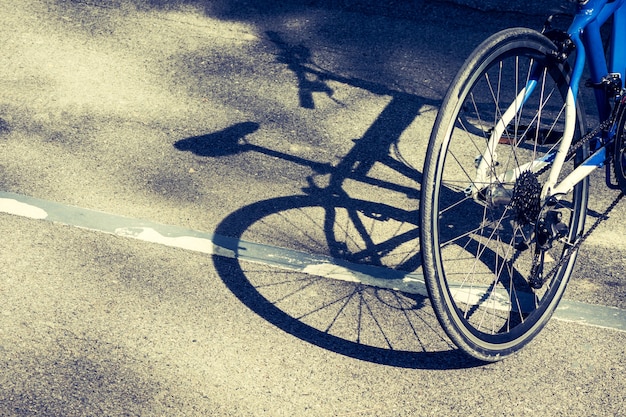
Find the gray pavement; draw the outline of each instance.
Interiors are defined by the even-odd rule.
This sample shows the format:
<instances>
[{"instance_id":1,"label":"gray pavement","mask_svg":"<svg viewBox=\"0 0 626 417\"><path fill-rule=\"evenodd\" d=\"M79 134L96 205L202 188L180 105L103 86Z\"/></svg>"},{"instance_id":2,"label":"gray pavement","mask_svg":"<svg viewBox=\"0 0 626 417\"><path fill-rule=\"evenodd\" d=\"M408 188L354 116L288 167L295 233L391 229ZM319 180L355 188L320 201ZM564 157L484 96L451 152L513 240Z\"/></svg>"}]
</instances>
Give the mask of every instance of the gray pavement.
<instances>
[{"instance_id":1,"label":"gray pavement","mask_svg":"<svg viewBox=\"0 0 626 417\"><path fill-rule=\"evenodd\" d=\"M423 1L421 13L400 14L388 1L355 8L356 2L126 1L0 0L0 33L5 53L0 65L0 190L37 199L246 241L274 247L322 256L329 254L328 221L339 223L356 203L389 217L372 218L372 238L387 239L401 227L414 228L422 157L434 115L450 78L470 50L487 35L509 25L541 26L539 15L460 7L451 3ZM625 332L555 320L525 349L511 359L491 365L477 364L456 351L440 329L425 297L282 268L270 263L128 238L142 231L113 234L43 220L27 212L1 215L0 344L0 415L101 416L177 416L379 416L626 415L624 367ZM620 206L587 242L566 298L570 301L626 310L624 285L625 211ZM592 197L592 214L605 208L614 195L603 190ZM338 199L324 191L329 182L340 185L350 198ZM391 146L393 159L367 157L384 155Z\"/></svg>"}]
</instances>

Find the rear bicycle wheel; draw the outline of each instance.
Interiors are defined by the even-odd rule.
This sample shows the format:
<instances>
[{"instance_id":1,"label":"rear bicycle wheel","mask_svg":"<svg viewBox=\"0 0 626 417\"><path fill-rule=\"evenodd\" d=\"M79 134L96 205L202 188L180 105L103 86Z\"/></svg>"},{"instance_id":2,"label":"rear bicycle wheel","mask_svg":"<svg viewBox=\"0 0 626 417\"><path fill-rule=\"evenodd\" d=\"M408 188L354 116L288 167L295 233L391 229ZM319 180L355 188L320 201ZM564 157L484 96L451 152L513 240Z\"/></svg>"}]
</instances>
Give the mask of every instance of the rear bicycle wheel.
<instances>
[{"instance_id":1,"label":"rear bicycle wheel","mask_svg":"<svg viewBox=\"0 0 626 417\"><path fill-rule=\"evenodd\" d=\"M565 100L568 93L568 68L551 58L556 48L548 38L533 30L517 28L503 31L486 40L468 59L451 85L433 128L425 161L421 201L421 241L425 279L434 309L443 328L456 345L474 357L487 361L499 360L516 352L529 342L547 323L562 296L572 271L576 255L571 247L583 229L587 203L588 181L580 182L569 195L562 196L550 210L558 220L550 225L560 227L561 239L550 239L550 248L536 256L536 224L541 211L539 193L547 178L552 158L562 138L565 126ZM524 101L504 128L496 128L506 111L524 96ZM588 153L584 145L562 170L565 176ZM579 108L577 112L575 139L580 136L584 127L584 114ZM477 168L483 160L489 161L485 176L477 177ZM532 278L538 276L533 271L543 271L542 285L537 285ZM520 92L530 84L535 86L532 94ZM501 133L488 145L490 136L495 135L494 130Z\"/></svg>"}]
</instances>

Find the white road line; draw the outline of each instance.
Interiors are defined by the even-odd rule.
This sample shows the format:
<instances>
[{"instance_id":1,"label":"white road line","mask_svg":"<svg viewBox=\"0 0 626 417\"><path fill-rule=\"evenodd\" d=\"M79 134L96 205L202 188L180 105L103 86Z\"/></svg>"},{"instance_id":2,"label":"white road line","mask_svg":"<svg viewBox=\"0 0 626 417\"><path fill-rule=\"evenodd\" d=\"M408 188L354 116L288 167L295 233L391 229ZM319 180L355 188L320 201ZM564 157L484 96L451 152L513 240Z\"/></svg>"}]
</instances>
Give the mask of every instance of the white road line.
<instances>
[{"instance_id":1,"label":"white road line","mask_svg":"<svg viewBox=\"0 0 626 417\"><path fill-rule=\"evenodd\" d=\"M57 203L12 193L0 192L0 212L28 218L53 222L100 232L112 234L177 248L275 266L280 268L342 281L356 282L377 287L398 290L428 296L422 274L408 274L380 267L354 264L327 256L317 255L250 242L224 236L110 214ZM617 330L626 331L626 310L562 299L554 315L555 319Z\"/></svg>"}]
</instances>

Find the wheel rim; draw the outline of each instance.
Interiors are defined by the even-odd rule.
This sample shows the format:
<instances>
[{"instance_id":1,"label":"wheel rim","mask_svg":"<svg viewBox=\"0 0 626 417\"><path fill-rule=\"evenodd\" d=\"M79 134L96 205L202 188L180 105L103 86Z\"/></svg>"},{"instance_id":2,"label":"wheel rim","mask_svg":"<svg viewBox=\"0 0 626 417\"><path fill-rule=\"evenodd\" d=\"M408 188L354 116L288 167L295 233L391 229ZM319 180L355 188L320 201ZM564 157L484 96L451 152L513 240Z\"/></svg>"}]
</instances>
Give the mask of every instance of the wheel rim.
<instances>
[{"instance_id":1,"label":"wheel rim","mask_svg":"<svg viewBox=\"0 0 626 417\"><path fill-rule=\"evenodd\" d=\"M445 302L451 306L450 318L459 331L476 344L496 350L512 346L536 333L554 308L564 289L563 277L569 275L572 262L568 262L549 277L541 289L532 291L526 280L533 263L532 249L520 251L522 241L531 241L534 224L516 224L511 207L463 195L463 191L470 183L482 189L484 185L474 183L472 165L478 151L485 148L490 128L507 108L494 104L499 102L510 103L528 79L529 67L543 57L532 50L510 50L507 58L488 66L486 61L461 94L463 100L458 104L454 129L450 129L443 144L434 194L434 212L439 214L431 226L435 237L435 263ZM496 148L499 163L490 168L490 174L504 194L512 192L514 184L505 180L504 174L553 151L564 121L563 102L563 79L560 72L552 73L546 69L538 80L537 101L530 100L500 138ZM570 196L557 204L563 212L570 231L565 241L572 243L581 227L581 207L584 187L580 186ZM549 252L547 264L555 264L568 247L557 241Z\"/></svg>"}]
</instances>

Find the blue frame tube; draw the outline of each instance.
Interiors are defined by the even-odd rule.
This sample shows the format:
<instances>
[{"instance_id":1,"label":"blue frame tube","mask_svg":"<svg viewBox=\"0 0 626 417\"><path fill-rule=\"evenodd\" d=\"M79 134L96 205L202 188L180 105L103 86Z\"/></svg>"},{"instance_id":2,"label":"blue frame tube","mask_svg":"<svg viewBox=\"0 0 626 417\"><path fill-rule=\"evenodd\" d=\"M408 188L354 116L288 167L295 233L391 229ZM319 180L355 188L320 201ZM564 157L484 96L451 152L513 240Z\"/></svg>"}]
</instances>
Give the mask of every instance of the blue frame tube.
<instances>
[{"instance_id":1,"label":"blue frame tube","mask_svg":"<svg viewBox=\"0 0 626 417\"><path fill-rule=\"evenodd\" d=\"M626 47L612 47L608 58L609 64L608 68L600 31L602 25L613 16L614 21L611 39L611 45L620 45L626 43L626 11L625 0L589 0L585 5L579 5L577 13L568 31L577 48L577 52L571 86L575 97L577 97L579 85L582 76L586 55L589 55L589 66L592 83L600 83L609 72L619 73L624 81L626 72ZM601 120L607 119L610 115L610 107L603 89L595 89L596 100Z\"/></svg>"},{"instance_id":2,"label":"blue frame tube","mask_svg":"<svg viewBox=\"0 0 626 417\"><path fill-rule=\"evenodd\" d=\"M626 80L626 5L622 5L615 12L613 16L613 28L611 36L611 50L609 60L610 71L613 73L620 73L622 78L622 88L624 85L624 80ZM614 45L623 45L618 48Z\"/></svg>"},{"instance_id":3,"label":"blue frame tube","mask_svg":"<svg viewBox=\"0 0 626 417\"><path fill-rule=\"evenodd\" d=\"M598 85L608 73L608 68L604 54L604 50L600 32L600 26L599 21L595 20L588 23L587 27L582 31L582 40L588 53L589 67L591 82ZM593 88L600 117L603 121L610 116L611 109L605 94L605 90L601 88Z\"/></svg>"}]
</instances>

